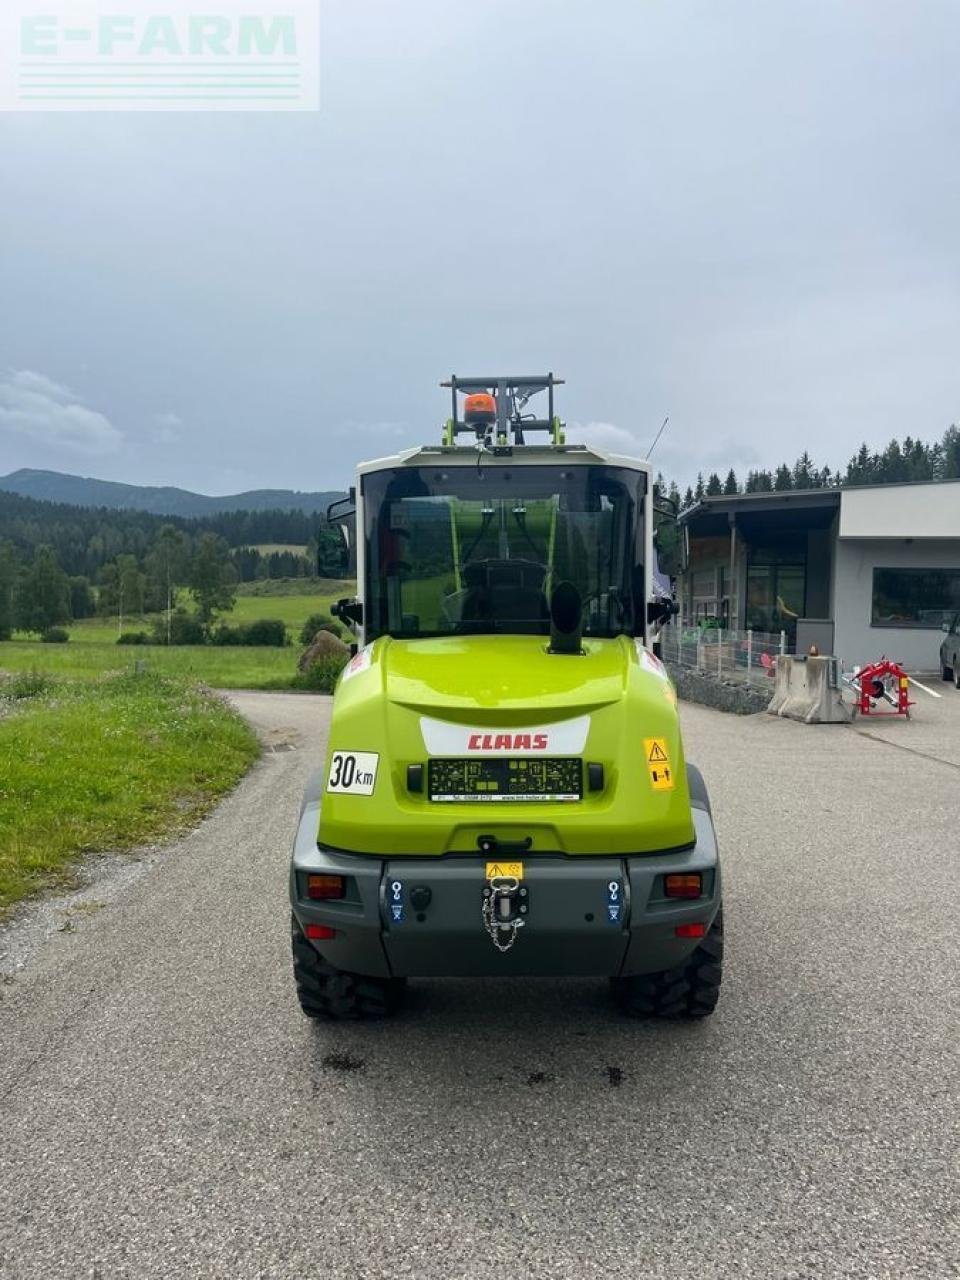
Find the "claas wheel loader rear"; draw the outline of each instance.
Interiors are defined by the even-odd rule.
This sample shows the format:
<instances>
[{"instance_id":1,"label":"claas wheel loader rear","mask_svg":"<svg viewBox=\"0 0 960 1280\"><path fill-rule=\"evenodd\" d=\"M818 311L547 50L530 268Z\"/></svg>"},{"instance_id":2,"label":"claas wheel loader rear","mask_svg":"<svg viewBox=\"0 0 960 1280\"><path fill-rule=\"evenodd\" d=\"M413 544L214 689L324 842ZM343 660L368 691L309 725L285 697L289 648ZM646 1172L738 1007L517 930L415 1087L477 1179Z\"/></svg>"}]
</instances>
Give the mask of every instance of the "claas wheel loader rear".
<instances>
[{"instance_id":1,"label":"claas wheel loader rear","mask_svg":"<svg viewBox=\"0 0 960 1280\"><path fill-rule=\"evenodd\" d=\"M557 378L539 377L450 379L453 409L440 443L361 465L351 499L334 512L356 566L358 593L335 610L355 631L355 650L336 687L325 760L305 795L291 866L293 965L301 1008L310 1017L348 1018L385 1015L398 1006L406 978L421 976L571 975L609 978L627 1014L699 1018L713 1012L720 988L723 941L720 865L704 779L684 758L674 687L653 650L653 638L673 607L656 589L653 491L649 463L569 443L552 407ZM547 393L547 416L526 412L530 399Z\"/></svg>"}]
</instances>

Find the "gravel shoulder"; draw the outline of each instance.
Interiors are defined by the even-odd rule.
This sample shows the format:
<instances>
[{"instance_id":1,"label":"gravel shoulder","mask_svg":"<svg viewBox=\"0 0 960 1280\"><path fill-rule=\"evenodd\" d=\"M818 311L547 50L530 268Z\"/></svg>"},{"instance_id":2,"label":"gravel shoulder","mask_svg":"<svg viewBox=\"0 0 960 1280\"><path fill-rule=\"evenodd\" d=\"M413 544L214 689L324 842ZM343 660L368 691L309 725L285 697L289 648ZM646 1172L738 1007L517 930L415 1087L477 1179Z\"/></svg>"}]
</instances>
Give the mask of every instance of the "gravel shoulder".
<instances>
[{"instance_id":1,"label":"gravel shoulder","mask_svg":"<svg viewBox=\"0 0 960 1280\"><path fill-rule=\"evenodd\" d=\"M70 931L52 935L0 994L0 1276L20 1279L52 1274L111 1277L549 1277L946 1277L960 1274L957 1172L960 1008L955 924L960 872L956 766L834 726L802 726L764 716L741 718L684 705L687 751L709 780L725 862L730 965L718 1015L698 1027L621 1022L598 982L431 981L413 984L410 1011L388 1024L314 1027L298 1013L289 972L285 870L303 783L324 742L330 700L281 694L231 694L272 748L210 818Z\"/></svg>"}]
</instances>

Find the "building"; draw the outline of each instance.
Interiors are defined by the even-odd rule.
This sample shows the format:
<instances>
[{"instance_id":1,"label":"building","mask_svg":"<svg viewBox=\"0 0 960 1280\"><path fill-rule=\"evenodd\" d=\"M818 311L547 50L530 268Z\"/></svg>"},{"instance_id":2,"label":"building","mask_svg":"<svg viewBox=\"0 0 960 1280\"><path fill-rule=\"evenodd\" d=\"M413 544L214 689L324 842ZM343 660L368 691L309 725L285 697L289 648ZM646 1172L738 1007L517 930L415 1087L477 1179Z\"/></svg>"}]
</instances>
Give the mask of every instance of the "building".
<instances>
[{"instance_id":1,"label":"building","mask_svg":"<svg viewBox=\"0 0 960 1280\"><path fill-rule=\"evenodd\" d=\"M683 626L714 618L723 627L786 634L787 644L805 652L811 643L842 658L847 667L887 656L918 672L937 668L942 623L960 611L960 480L940 482L777 492L706 498L680 516L689 545L688 564L680 579L678 595Z\"/></svg>"}]
</instances>

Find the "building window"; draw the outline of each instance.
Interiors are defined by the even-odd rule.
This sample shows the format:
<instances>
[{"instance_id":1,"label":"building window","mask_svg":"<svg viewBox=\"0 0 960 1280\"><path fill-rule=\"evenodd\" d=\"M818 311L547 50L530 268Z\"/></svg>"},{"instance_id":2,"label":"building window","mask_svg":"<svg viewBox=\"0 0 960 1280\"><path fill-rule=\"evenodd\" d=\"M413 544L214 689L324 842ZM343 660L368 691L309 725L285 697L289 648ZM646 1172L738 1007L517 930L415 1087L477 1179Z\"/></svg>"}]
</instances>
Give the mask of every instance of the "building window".
<instances>
[{"instance_id":1,"label":"building window","mask_svg":"<svg viewBox=\"0 0 960 1280\"><path fill-rule=\"evenodd\" d=\"M746 628L774 634L784 631L792 644L795 638L797 620L804 615L805 591L805 565L785 563L755 563L751 558L747 570Z\"/></svg>"},{"instance_id":2,"label":"building window","mask_svg":"<svg viewBox=\"0 0 960 1280\"><path fill-rule=\"evenodd\" d=\"M875 568L873 573L872 626L936 629L960 607L960 569Z\"/></svg>"}]
</instances>

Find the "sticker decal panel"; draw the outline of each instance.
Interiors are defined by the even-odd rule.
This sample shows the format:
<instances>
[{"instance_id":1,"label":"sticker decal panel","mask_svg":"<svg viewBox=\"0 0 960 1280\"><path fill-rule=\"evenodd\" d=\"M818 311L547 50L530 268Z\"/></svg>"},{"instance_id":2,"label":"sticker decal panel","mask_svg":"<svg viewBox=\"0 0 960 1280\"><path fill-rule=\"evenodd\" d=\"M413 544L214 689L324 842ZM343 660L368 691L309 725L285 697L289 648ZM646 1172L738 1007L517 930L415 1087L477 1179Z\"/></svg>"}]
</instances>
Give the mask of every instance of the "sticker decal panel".
<instances>
[{"instance_id":1,"label":"sticker decal panel","mask_svg":"<svg viewBox=\"0 0 960 1280\"><path fill-rule=\"evenodd\" d=\"M332 755L326 790L333 793L366 796L372 795L375 787L378 769L379 753L352 751L334 751Z\"/></svg>"},{"instance_id":2,"label":"sticker decal panel","mask_svg":"<svg viewBox=\"0 0 960 1280\"><path fill-rule=\"evenodd\" d=\"M607 917L607 923L613 925L620 925L622 920L623 906L623 899L622 886L619 880L609 880L607 887L607 899L606 903Z\"/></svg>"},{"instance_id":3,"label":"sticker decal panel","mask_svg":"<svg viewBox=\"0 0 960 1280\"><path fill-rule=\"evenodd\" d=\"M669 674L661 661L645 646L640 639L634 641L640 665L647 671L665 681L669 683Z\"/></svg>"},{"instance_id":4,"label":"sticker decal panel","mask_svg":"<svg viewBox=\"0 0 960 1280\"><path fill-rule=\"evenodd\" d=\"M402 881L398 879L390 879L387 884L387 906L390 925L400 925L404 923L405 919L404 890Z\"/></svg>"},{"instance_id":5,"label":"sticker decal panel","mask_svg":"<svg viewBox=\"0 0 960 1280\"><path fill-rule=\"evenodd\" d=\"M474 727L421 717L421 729L427 753L434 756L473 756L492 755L529 756L576 756L583 752L590 726L590 716L584 716L552 724L515 728Z\"/></svg>"},{"instance_id":6,"label":"sticker decal panel","mask_svg":"<svg viewBox=\"0 0 960 1280\"><path fill-rule=\"evenodd\" d=\"M344 669L341 678L343 684L355 676L369 669L372 664L372 657L371 646L368 645L352 657Z\"/></svg>"},{"instance_id":7,"label":"sticker decal panel","mask_svg":"<svg viewBox=\"0 0 960 1280\"><path fill-rule=\"evenodd\" d=\"M657 790L673 790L675 785L670 761L668 743L664 737L644 739L644 752L652 789Z\"/></svg>"}]
</instances>

